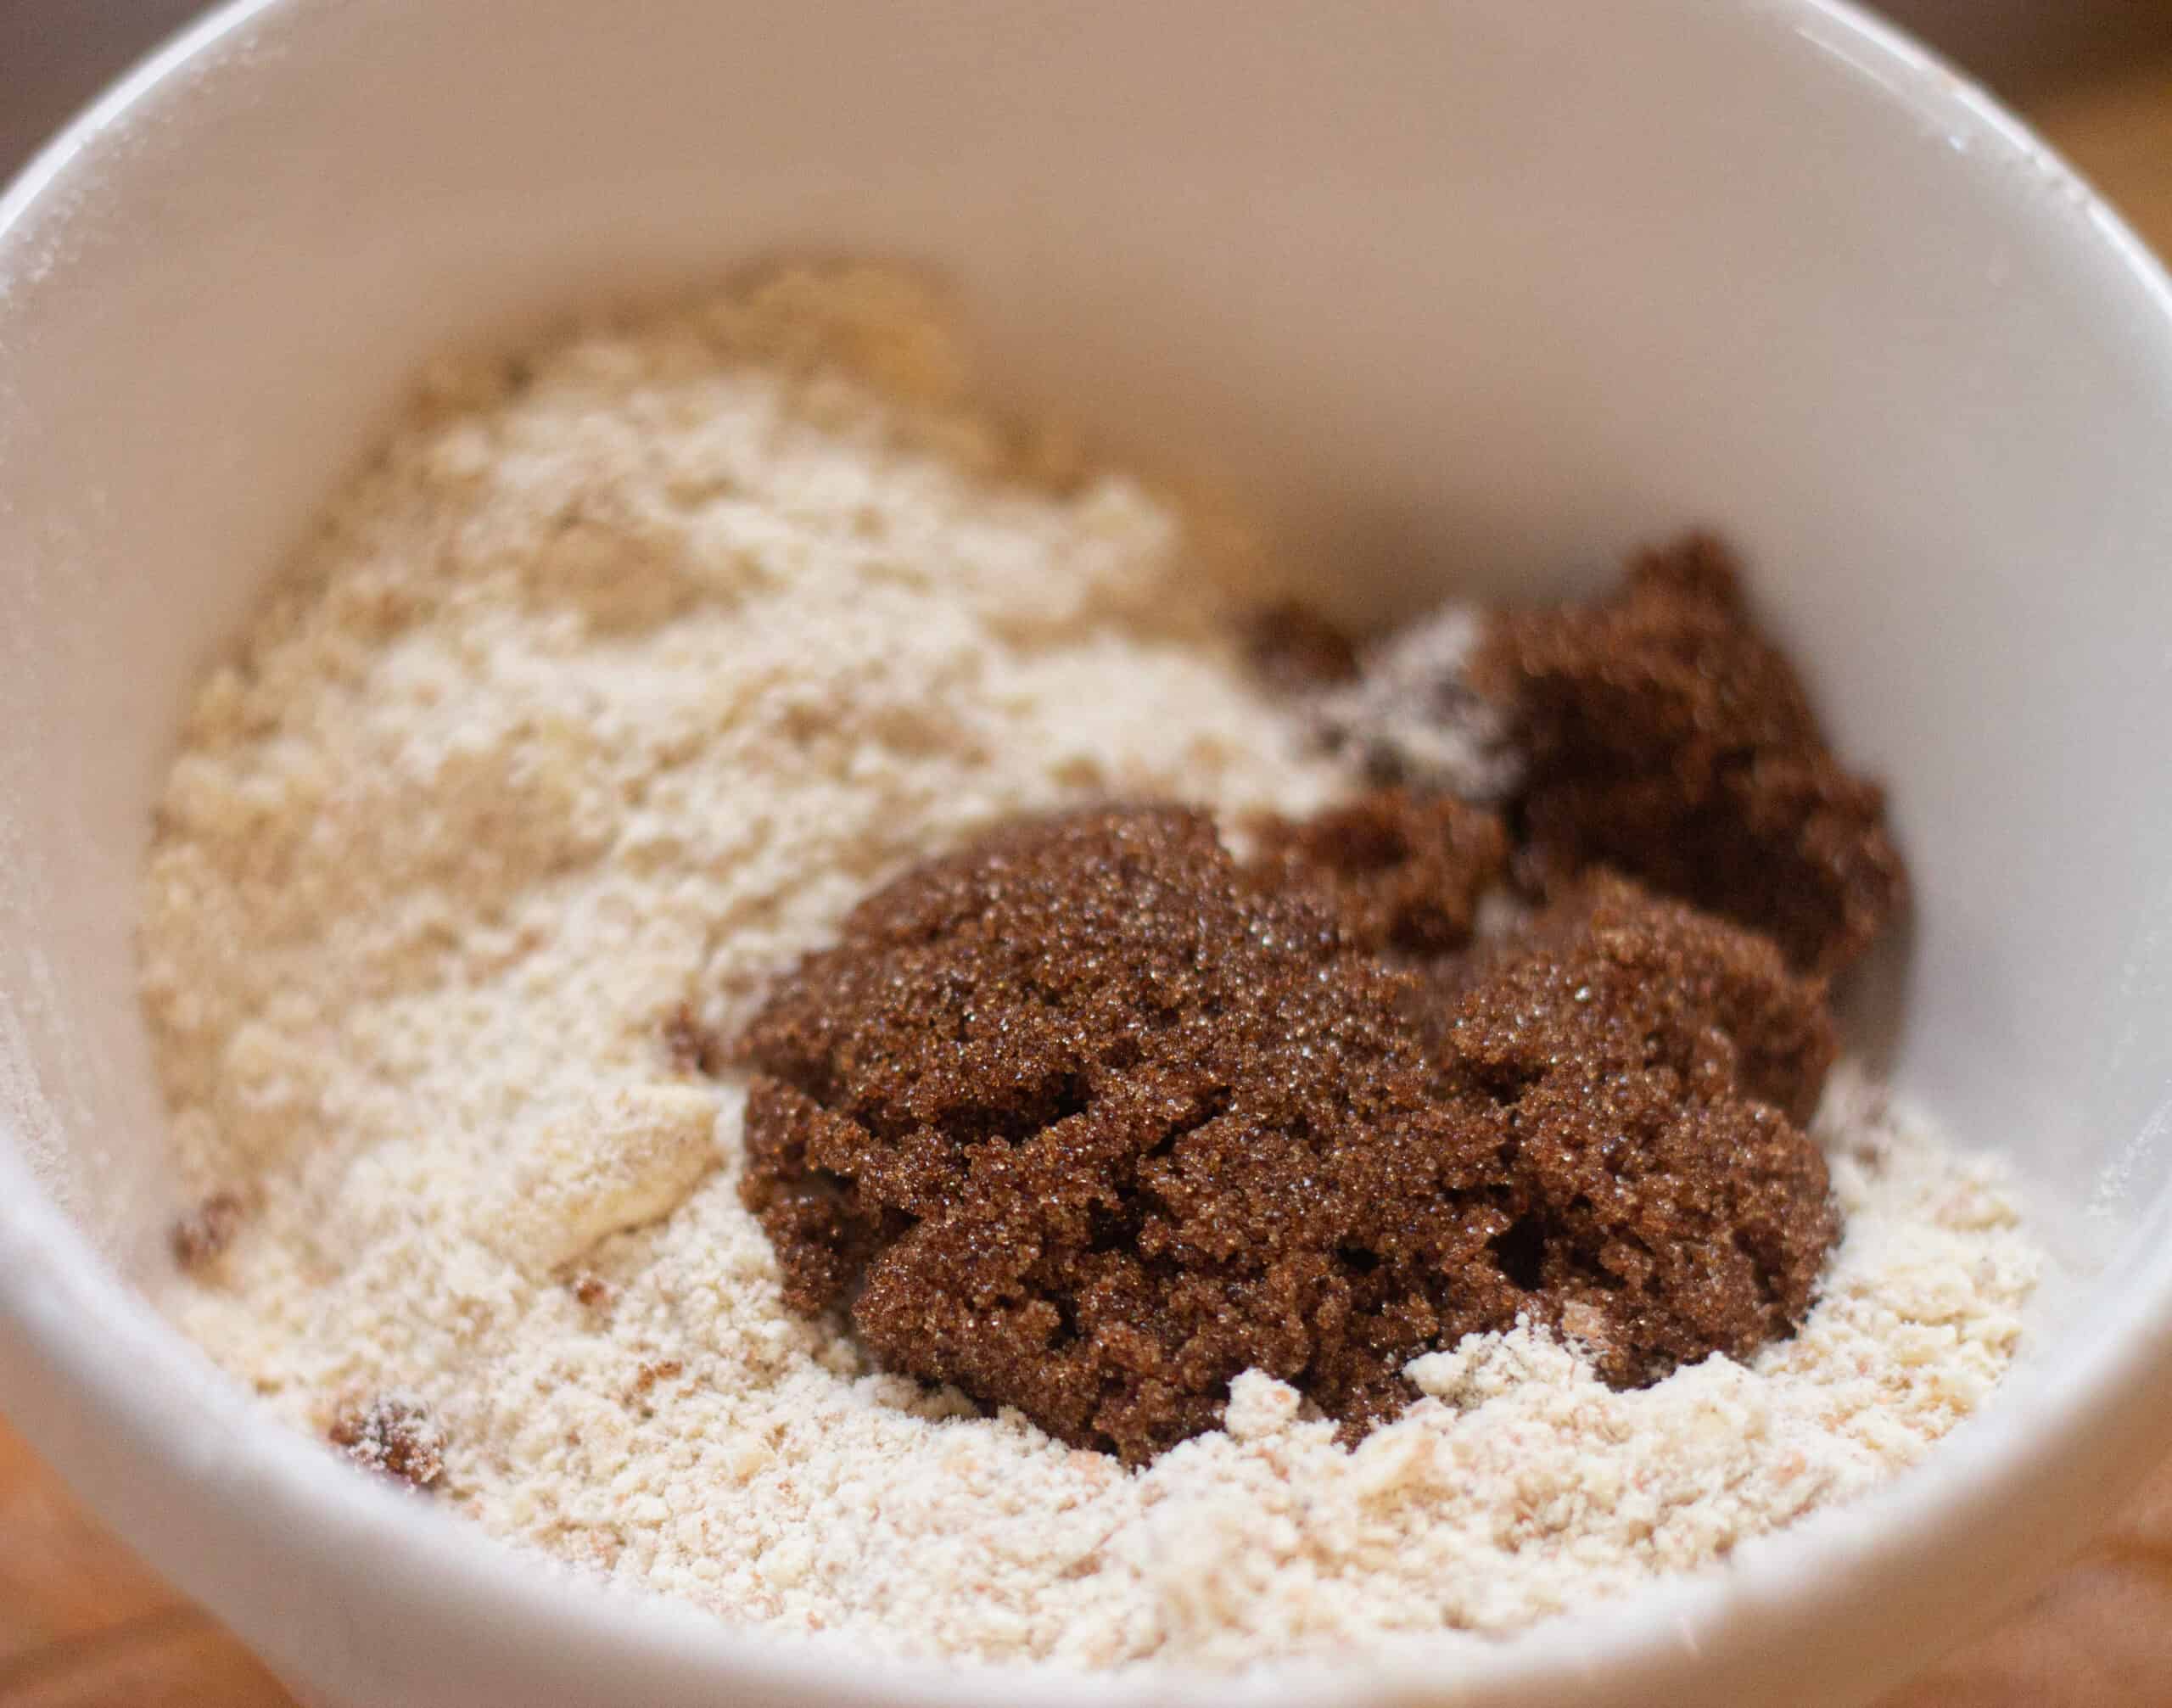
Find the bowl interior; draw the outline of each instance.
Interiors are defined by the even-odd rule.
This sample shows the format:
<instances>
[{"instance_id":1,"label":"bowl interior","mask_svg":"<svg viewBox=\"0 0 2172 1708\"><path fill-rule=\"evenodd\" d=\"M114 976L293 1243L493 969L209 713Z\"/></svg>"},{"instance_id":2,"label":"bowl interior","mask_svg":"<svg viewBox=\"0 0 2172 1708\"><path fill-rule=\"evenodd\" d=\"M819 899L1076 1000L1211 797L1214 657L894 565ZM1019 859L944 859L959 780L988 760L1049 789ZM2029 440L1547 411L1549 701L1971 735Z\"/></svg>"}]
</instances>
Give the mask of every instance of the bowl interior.
<instances>
[{"instance_id":1,"label":"bowl interior","mask_svg":"<svg viewBox=\"0 0 2172 1708\"><path fill-rule=\"evenodd\" d=\"M1408 609L1450 589L1542 591L1595 578L1633 542L1704 521L1741 544L1765 615L1802 658L1843 749L1888 779L1920 888L1911 939L1857 994L1859 1034L1964 1142L2018 1158L2073 1257L2100 1271L2127 1263L2172 1167L2172 794L2158 780L2172 703L2172 330L2160 284L2084 195L1970 93L1844 15L1812 4L1372 4L1336 19L1295 0L1246 8L1123 0L1080 8L853 0L789 10L659 0L630 28L609 8L540 0L512 31L488 0L381 0L370 7L244 7L35 169L0 210L0 1140L125 1273L158 1263L172 1199L133 992L131 933L149 802L188 689L431 353L530 328L600 293L641 295L777 251L863 251L933 261L960 283L1000 390L1056 404L1117 448L1234 484L1279 531L1292 577L1350 610ZM2079 1286L2045 1325L2052 1374L2063 1336L2109 1294Z\"/></svg>"}]
</instances>

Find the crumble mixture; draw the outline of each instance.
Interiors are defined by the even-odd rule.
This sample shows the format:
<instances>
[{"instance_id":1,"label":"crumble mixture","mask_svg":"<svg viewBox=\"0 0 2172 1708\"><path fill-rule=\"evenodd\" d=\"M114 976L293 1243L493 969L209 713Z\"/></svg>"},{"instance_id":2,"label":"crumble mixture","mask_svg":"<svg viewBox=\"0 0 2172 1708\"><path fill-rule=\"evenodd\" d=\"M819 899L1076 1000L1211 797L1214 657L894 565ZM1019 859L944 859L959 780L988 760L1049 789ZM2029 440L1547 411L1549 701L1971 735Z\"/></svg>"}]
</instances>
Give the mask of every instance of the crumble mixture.
<instances>
[{"instance_id":1,"label":"crumble mixture","mask_svg":"<svg viewBox=\"0 0 2172 1708\"><path fill-rule=\"evenodd\" d=\"M1424 1397L1352 1448L1292 1388L1256 1372L1235 1379L1223 1422L1135 1470L869 1364L841 1320L792 1311L771 1242L740 1199L746 1080L698 1072L699 1039L741 1029L781 970L831 940L851 906L915 862L1011 815L1118 796L1304 816L1343 797L1349 775L1246 666L1222 600L1230 564L1166 498L977 410L940 318L910 280L850 269L781 274L697 311L583 333L528 361L445 369L383 456L355 482L193 710L160 810L143 927L143 993L190 1190L172 1315L282 1416L395 1471L502 1535L635 1585L783 1632L837 1629L887 1649L1106 1665L1151 1659L1221 1665L1515 1626L1693 1566L1907 1464L1974 1407L2011 1362L2039 1258L1997 1168L1957 1153L1843 1062L1815 1122L1846 1230L1800 1332L1739 1361L1716 1356L1639 1390L1609 1388L1586 1350L1528 1322L1418 1358L1406 1372Z\"/></svg>"}]
</instances>

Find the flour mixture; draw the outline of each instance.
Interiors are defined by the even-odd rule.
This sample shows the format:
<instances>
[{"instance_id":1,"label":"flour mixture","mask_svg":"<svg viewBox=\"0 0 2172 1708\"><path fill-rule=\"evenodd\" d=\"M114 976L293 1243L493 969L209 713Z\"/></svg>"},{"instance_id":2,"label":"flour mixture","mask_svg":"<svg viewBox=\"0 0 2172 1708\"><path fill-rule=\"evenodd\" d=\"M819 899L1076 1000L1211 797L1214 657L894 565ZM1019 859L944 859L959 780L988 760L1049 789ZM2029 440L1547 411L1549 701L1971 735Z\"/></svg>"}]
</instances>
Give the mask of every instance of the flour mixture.
<instances>
[{"instance_id":1,"label":"flour mixture","mask_svg":"<svg viewBox=\"0 0 2172 1708\"><path fill-rule=\"evenodd\" d=\"M1571 890L1595 862L1712 910L1710 975L1816 1004L1898 893L1874 796L1829 765L1786 689L1757 688L1758 731L1661 838L1646 807L1711 708L1691 705L1660 767L1594 786L1572 693L1502 713L1497 671L1559 687L1603 644L1730 634L1705 570L1655 605L1634 591L1581 629L1516 619L1488 662L1469 615L1363 655L1322 631L1295 673L1262 672L1236 546L1160 491L983 409L936 306L910 279L850 267L776 272L697 310L586 330L527 357L434 372L406 424L348 487L192 708L160 807L142 929L144 1000L193 1201L177 1225L171 1316L292 1425L519 1544L771 1632L843 1631L878 1649L977 1658L1223 1665L1507 1630L1689 1568L1906 1466L1975 1408L2011 1362L2038 1260L2007 1184L1809 1037L1783 1092L1757 1079L1736 1007L1682 1010L1696 1061L1666 1083L1769 1138L1792 1196L1784 1263L1759 1180L1714 1184L1708 1205L1743 1256L1721 1295L1683 1275L1661 1319L1615 1312L1632 1218L1527 1252L1514 1147L1486 1149L1447 1216L1491 1291L1446 1292L1360 1210L1308 1246L1296 1343L1234 1321L1208 1364L1090 1324L1078 1275L1037 1280L1049 1345L1098 1336L1094 1380L1126 1380L1128 1434L1028 1360L1013 1388L938 1335L885 1341L852 1318L925 1210L928 1175L874 1195L894 1137L876 1120L813 1169L781 1120L861 1119L865 1038L778 1032L795 968L922 864L1060 809L1181 803L1184 870L1231 891L1230 942L1262 942L1237 862L1273 861L1389 788L1461 793L1511 827L1513 844L1457 828L1483 880L1452 905L1358 875L1299 908L1314 955L1377 1005L1385 1061L1456 1145L1510 1116L1476 1033L1395 1032L1408 991L1464 992L1533 906L1595 930ZM1078 1227L1078 1264L1177 1238L1128 1200ZM1724 840L1750 817L1807 862L1773 923L1766 845ZM1094 1102L1059 1076L1015 1093L1037 1128ZM803 1067L788 1108L759 1089L747 1038ZM996 1112L954 1153L962 1172L1026 1140ZM1336 1100L1316 1082L1305 1111L1262 1103L1248 1117L1285 1139ZM1713 837L1721 893L1665 864L1688 836ZM773 1098L759 1179L748 1173L749 1092ZM1078 1034L1136 1064L1135 1014ZM928 1272L938 1300L986 1279L957 1264ZM1331 1299L1346 1385L1321 1375ZM1352 1341L1352 1310L1400 1335Z\"/></svg>"}]
</instances>

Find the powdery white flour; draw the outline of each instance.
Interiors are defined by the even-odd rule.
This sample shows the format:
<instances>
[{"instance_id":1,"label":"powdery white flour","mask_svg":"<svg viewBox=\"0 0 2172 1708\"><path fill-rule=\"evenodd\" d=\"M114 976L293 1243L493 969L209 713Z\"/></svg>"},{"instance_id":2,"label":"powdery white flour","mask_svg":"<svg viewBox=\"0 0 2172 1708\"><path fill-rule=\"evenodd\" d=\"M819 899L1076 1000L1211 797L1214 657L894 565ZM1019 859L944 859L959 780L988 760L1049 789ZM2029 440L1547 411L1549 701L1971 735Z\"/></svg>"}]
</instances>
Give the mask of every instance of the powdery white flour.
<instances>
[{"instance_id":1,"label":"powdery white flour","mask_svg":"<svg viewBox=\"0 0 2172 1708\"><path fill-rule=\"evenodd\" d=\"M1425 1398L1351 1452L1268 1378L1240 1379L1227 1424L1136 1472L865 1364L848 1335L786 1310L767 1240L736 1198L741 1090L694 1073L674 1047L675 1012L727 1028L859 898L912 861L1007 814L1107 793L1307 811L1341 785L1242 672L1214 608L1225 555L1148 489L976 412L940 319L910 280L852 269L781 273L697 311L579 335L526 362L443 371L391 445L354 483L193 709L161 804L143 927L143 990L184 1165L197 1191L240 1201L232 1244L171 1291L173 1316L282 1415L319 1434L358 1404L426 1419L446 1499L496 1532L607 1575L781 1631L843 1630L883 1649L1109 1665L1150 1658L1219 1665L1517 1625L1691 1567L1907 1464L1973 1408L2011 1361L2038 1259L1996 1169L1961 1157L1845 1068L1821 1117L1848 1233L1805 1331L1745 1366L1717 1358L1640 1392L1609 1392L1573 1350L1527 1330L1468 1341L1412 1366Z\"/></svg>"}]
</instances>

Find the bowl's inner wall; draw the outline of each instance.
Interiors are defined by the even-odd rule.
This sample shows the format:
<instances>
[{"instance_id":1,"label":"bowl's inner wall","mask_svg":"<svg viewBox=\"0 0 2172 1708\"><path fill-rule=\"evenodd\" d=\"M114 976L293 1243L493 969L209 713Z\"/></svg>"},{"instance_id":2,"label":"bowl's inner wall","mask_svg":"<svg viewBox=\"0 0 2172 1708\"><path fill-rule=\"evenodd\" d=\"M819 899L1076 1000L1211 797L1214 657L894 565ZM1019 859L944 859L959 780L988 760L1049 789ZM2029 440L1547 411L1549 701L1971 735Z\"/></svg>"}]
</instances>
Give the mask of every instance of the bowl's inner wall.
<instances>
[{"instance_id":1,"label":"bowl's inner wall","mask_svg":"<svg viewBox=\"0 0 2172 1708\"><path fill-rule=\"evenodd\" d=\"M1064 407L1148 459L1211 456L1285 530L1299 576L1350 608L1410 608L1448 588L1542 587L1598 575L1632 542L1705 520L1744 545L1766 615L1805 658L1845 748L1889 779L1922 893L1912 944L1870 1007L1900 1012L1895 1067L1968 1143L2012 1151L2073 1212L2099 1193L2130 1223L2164 1183L2152 1123L2172 1076L2172 806L2158 732L2172 725L2172 349L2161 316L2058 183L1973 135L1928 135L1850 59L1844 31L1782 55L1743 49L1771 20L1685 4L1673 29L1618 28L1575 0L1491 9L1383 7L1302 75L1263 48L1302 0L1251 8L1240 31L1214 8L837 4L757 13L669 0L628 31L605 9L551 3L511 32L487 5L405 1L316 19L306 44L247 28L107 150L128 162L124 193L94 173L64 204L34 204L0 241L0 1128L98 1240L131 1265L153 1260L171 1201L132 985L132 926L149 803L188 688L428 354L526 325L602 290L642 291L766 252L845 249L935 259L960 278L1005 386ZM441 64L431 87L394 71Z\"/></svg>"}]
</instances>

